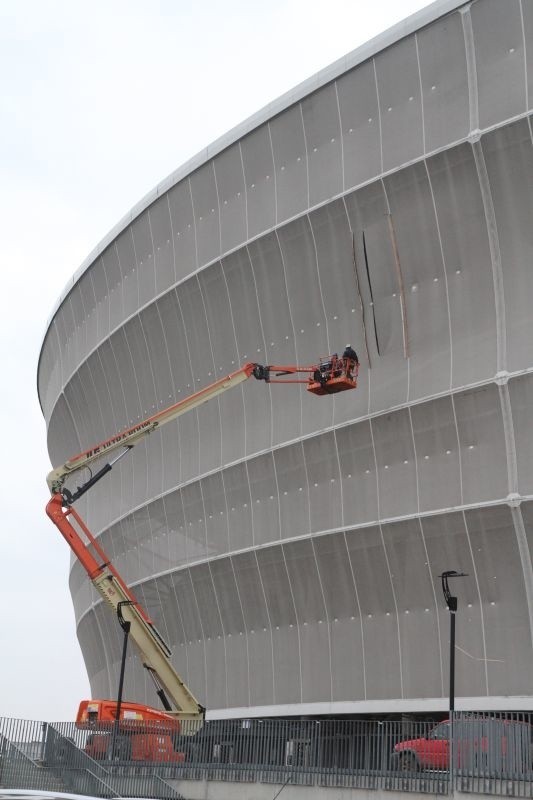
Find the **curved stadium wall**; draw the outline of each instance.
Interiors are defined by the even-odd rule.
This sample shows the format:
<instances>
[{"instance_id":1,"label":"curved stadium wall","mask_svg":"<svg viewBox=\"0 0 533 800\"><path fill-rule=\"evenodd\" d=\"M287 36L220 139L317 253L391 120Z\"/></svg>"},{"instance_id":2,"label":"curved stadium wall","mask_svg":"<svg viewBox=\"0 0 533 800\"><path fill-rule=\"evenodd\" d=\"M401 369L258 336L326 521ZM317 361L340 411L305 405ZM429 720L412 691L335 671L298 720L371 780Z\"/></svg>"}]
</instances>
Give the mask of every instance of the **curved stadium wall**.
<instances>
[{"instance_id":1,"label":"curved stadium wall","mask_svg":"<svg viewBox=\"0 0 533 800\"><path fill-rule=\"evenodd\" d=\"M359 390L319 400L300 387L270 386L251 381L150 436L77 506L171 645L175 666L212 717L433 710L447 708L448 616L437 575L449 568L469 573L453 586L459 596L456 666L457 708L533 708L533 574L531 560L533 512L533 360L532 179L533 5L519 0L482 0L466 5L440 1L325 70L240 126L171 176L129 214L86 261L60 299L46 331L38 371L38 387L53 465L233 370L242 362L307 364L352 342L361 359ZM116 695L122 640L116 621L99 600L77 562L69 577L80 642L94 697ZM156 704L151 685L131 648L126 671L125 698Z\"/></svg>"}]
</instances>

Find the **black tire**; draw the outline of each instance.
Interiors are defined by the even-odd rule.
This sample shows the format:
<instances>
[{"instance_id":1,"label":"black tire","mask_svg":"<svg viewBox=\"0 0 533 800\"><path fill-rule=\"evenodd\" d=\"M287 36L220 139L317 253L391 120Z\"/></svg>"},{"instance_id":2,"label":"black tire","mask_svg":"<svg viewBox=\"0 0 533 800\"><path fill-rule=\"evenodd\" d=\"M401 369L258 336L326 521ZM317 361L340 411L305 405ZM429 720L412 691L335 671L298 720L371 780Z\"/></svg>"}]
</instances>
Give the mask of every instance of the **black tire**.
<instances>
[{"instance_id":1,"label":"black tire","mask_svg":"<svg viewBox=\"0 0 533 800\"><path fill-rule=\"evenodd\" d=\"M108 759L116 761L130 761L132 758L132 749L130 737L120 736L115 739L116 740L110 742L108 752Z\"/></svg>"},{"instance_id":2,"label":"black tire","mask_svg":"<svg viewBox=\"0 0 533 800\"><path fill-rule=\"evenodd\" d=\"M407 773L416 773L420 770L420 766L417 758L414 753L404 753L400 756L399 763L399 771Z\"/></svg>"}]
</instances>

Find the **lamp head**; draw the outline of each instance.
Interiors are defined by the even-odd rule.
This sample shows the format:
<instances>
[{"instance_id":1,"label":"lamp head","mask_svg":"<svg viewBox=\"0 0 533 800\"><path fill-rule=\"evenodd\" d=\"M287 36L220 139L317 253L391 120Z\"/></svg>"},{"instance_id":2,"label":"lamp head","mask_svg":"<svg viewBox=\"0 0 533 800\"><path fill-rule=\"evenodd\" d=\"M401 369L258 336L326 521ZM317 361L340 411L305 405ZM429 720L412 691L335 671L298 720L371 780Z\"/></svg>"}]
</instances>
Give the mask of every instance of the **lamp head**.
<instances>
[{"instance_id":1,"label":"lamp head","mask_svg":"<svg viewBox=\"0 0 533 800\"><path fill-rule=\"evenodd\" d=\"M454 613L457 609L457 597L452 596L448 583L448 578L467 577L467 573L455 571L456 570L448 570L439 575L441 579L442 583L443 594L449 610Z\"/></svg>"}]
</instances>

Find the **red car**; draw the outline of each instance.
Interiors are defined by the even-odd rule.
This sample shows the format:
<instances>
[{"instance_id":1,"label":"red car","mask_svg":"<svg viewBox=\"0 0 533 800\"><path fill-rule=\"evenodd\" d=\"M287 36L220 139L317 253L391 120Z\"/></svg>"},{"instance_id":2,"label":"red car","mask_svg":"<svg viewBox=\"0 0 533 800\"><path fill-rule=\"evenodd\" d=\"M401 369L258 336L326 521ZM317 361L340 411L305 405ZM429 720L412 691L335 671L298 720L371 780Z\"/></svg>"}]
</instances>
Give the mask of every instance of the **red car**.
<instances>
[{"instance_id":1,"label":"red car","mask_svg":"<svg viewBox=\"0 0 533 800\"><path fill-rule=\"evenodd\" d=\"M454 725L453 742L455 755L454 760L457 769L473 770L476 774L495 773L530 773L533 762L532 725L523 721L486 717L478 717L472 716L455 721ZM450 724L448 720L438 724L424 737L402 741L394 746L391 763L394 768L404 771L435 770L445 770L449 769L450 735Z\"/></svg>"}]
</instances>

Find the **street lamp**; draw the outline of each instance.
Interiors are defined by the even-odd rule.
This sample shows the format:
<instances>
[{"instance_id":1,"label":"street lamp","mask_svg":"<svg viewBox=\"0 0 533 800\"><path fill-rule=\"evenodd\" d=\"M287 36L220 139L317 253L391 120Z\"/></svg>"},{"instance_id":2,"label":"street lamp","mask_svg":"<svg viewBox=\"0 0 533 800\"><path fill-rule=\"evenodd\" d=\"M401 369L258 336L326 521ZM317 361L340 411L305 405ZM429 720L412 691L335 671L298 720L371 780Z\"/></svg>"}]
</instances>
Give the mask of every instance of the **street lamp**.
<instances>
[{"instance_id":1,"label":"street lamp","mask_svg":"<svg viewBox=\"0 0 533 800\"><path fill-rule=\"evenodd\" d=\"M450 629L449 678L449 701L450 721L455 708L455 620L458 604L457 597L451 594L448 583L448 578L466 577L467 573L458 572L454 570L450 570L444 572L440 575L444 597L450 614Z\"/></svg>"}]
</instances>

